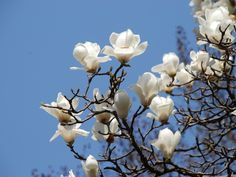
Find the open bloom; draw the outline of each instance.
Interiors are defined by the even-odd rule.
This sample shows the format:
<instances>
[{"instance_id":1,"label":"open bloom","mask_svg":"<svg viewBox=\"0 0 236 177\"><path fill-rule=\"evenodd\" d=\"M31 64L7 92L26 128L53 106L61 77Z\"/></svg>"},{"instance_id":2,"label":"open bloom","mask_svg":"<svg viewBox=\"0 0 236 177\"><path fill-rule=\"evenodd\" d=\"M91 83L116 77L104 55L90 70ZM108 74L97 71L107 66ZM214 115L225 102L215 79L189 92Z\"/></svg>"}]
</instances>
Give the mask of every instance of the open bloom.
<instances>
[{"instance_id":1,"label":"open bloom","mask_svg":"<svg viewBox=\"0 0 236 177\"><path fill-rule=\"evenodd\" d=\"M190 63L191 69L192 70L198 72L205 72L209 63L210 58L208 53L204 51L199 51L196 53L195 51L191 51L190 53L190 57L192 60L191 65Z\"/></svg>"},{"instance_id":2,"label":"open bloom","mask_svg":"<svg viewBox=\"0 0 236 177\"><path fill-rule=\"evenodd\" d=\"M182 62L179 67L179 70L176 75L176 79L178 83L179 84L183 85L190 86L193 84L194 75L192 74L194 74L191 70L190 65L183 66L185 65Z\"/></svg>"},{"instance_id":3,"label":"open bloom","mask_svg":"<svg viewBox=\"0 0 236 177\"><path fill-rule=\"evenodd\" d=\"M131 88L138 94L141 104L144 106L149 106L154 96L157 94L160 89L160 82L156 77L155 75L149 72L145 72L142 76L139 77L137 83Z\"/></svg>"},{"instance_id":4,"label":"open bloom","mask_svg":"<svg viewBox=\"0 0 236 177\"><path fill-rule=\"evenodd\" d=\"M96 43L86 42L84 43L80 43L76 44L75 49L74 47L73 54L74 58L80 62L84 67L87 72L92 73L96 72L100 65L100 63L106 62L110 60L111 60L108 56L100 57L97 56L99 55L101 48L100 50L100 46ZM77 69L81 69L77 67L72 67L70 68L74 70Z\"/></svg>"},{"instance_id":5,"label":"open bloom","mask_svg":"<svg viewBox=\"0 0 236 177\"><path fill-rule=\"evenodd\" d=\"M109 56L112 56L117 58L121 63L125 63L129 62L130 59L141 54L146 50L148 43L146 42L144 42L140 44L140 36L135 34L129 29L128 30L121 33L120 34L116 33L112 33L110 36L110 42L112 46L105 46L103 50L103 53Z\"/></svg>"},{"instance_id":6,"label":"open bloom","mask_svg":"<svg viewBox=\"0 0 236 177\"><path fill-rule=\"evenodd\" d=\"M84 163L84 161L81 161L82 165L82 167L86 176L89 177L97 177L98 175L98 163L96 159L91 155L89 155Z\"/></svg>"},{"instance_id":7,"label":"open bloom","mask_svg":"<svg viewBox=\"0 0 236 177\"><path fill-rule=\"evenodd\" d=\"M231 40L235 39L234 38L231 34L233 27L234 22L232 18L229 14L228 8L221 6L216 8L210 9L206 9L205 12L205 18L203 18L199 16L198 18L199 24L199 29L200 33L204 38L206 34L208 38L209 39L213 42L218 42L221 40L222 36L221 29L222 31L226 30L223 41L225 43L227 38ZM228 28L227 30L225 29Z\"/></svg>"},{"instance_id":8,"label":"open bloom","mask_svg":"<svg viewBox=\"0 0 236 177\"><path fill-rule=\"evenodd\" d=\"M152 141L151 144L155 147L159 149L163 154L164 156L167 160L171 159L171 158L176 147L180 141L181 137L181 135L179 131L176 131L174 135L173 132L167 128L164 129L159 131L158 139Z\"/></svg>"},{"instance_id":9,"label":"open bloom","mask_svg":"<svg viewBox=\"0 0 236 177\"><path fill-rule=\"evenodd\" d=\"M119 124L116 118L111 118L111 120L107 123L105 124L98 121L96 121L94 125L92 130L93 134L92 139L96 141L99 140L104 140L104 139L109 142L113 142L114 140L114 135L118 135L122 133L121 132L118 126Z\"/></svg>"},{"instance_id":10,"label":"open bloom","mask_svg":"<svg viewBox=\"0 0 236 177\"><path fill-rule=\"evenodd\" d=\"M128 113L132 104L131 100L128 95L125 91L120 90L116 92L114 99L114 103L113 107L117 113L119 118L125 119L128 115Z\"/></svg>"},{"instance_id":11,"label":"open bloom","mask_svg":"<svg viewBox=\"0 0 236 177\"><path fill-rule=\"evenodd\" d=\"M50 140L50 142L57 138L57 137L61 135L66 143L70 144L71 146L74 142L75 138L79 135L84 136L88 136L89 134L89 132L78 128L82 125L78 123L77 124L69 125L64 125L64 126L60 124L58 124L58 131L57 129L55 133Z\"/></svg>"},{"instance_id":12,"label":"open bloom","mask_svg":"<svg viewBox=\"0 0 236 177\"><path fill-rule=\"evenodd\" d=\"M57 97L57 101L50 104L44 104L39 108L41 108L47 112L54 117L58 119L58 121L63 123L67 123L73 120L73 118L68 114L68 110L72 109L71 108L71 106L68 100L63 96L61 92L59 92ZM72 101L72 105L74 109L76 109L78 105L78 99L73 99ZM78 116L79 114L75 115Z\"/></svg>"},{"instance_id":13,"label":"open bloom","mask_svg":"<svg viewBox=\"0 0 236 177\"><path fill-rule=\"evenodd\" d=\"M111 117L111 114L107 112L102 112L104 113L96 114L96 119L101 122L105 123L108 122ZM110 108L111 107L107 102L103 102L99 104L94 104L95 106L96 111L100 112L105 111L105 110ZM98 88L95 88L93 91L94 99L98 101L105 99L107 99L102 97Z\"/></svg>"},{"instance_id":14,"label":"open bloom","mask_svg":"<svg viewBox=\"0 0 236 177\"><path fill-rule=\"evenodd\" d=\"M179 58L175 53L169 52L171 53L164 54L163 59L163 63L155 66L151 68L152 72L164 72L170 76L170 77L174 77L175 76L178 69L179 63Z\"/></svg>"},{"instance_id":15,"label":"open bloom","mask_svg":"<svg viewBox=\"0 0 236 177\"><path fill-rule=\"evenodd\" d=\"M153 98L151 104L150 103L150 108L153 113L147 113L147 117L152 118L161 122L162 123L166 123L168 121L169 117L173 112L174 104L173 100L168 96L167 98L162 97L158 96L157 96Z\"/></svg>"},{"instance_id":16,"label":"open bloom","mask_svg":"<svg viewBox=\"0 0 236 177\"><path fill-rule=\"evenodd\" d=\"M66 176L61 175L60 177L75 177L75 176L72 170L71 171L70 169L69 174L70 175Z\"/></svg>"}]
</instances>

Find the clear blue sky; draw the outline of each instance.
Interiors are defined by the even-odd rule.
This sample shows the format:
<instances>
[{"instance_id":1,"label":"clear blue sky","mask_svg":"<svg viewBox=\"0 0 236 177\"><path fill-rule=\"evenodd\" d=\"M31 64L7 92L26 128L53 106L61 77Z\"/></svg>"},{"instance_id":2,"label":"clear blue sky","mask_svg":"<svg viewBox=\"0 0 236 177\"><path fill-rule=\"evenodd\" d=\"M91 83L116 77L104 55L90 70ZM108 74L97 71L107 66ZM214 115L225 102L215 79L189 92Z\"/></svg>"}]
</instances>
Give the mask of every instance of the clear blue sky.
<instances>
[{"instance_id":1,"label":"clear blue sky","mask_svg":"<svg viewBox=\"0 0 236 177\"><path fill-rule=\"evenodd\" d=\"M0 144L0 177L28 177L33 168L37 168L41 171L45 171L50 164L56 169L60 166L65 165L73 169L79 162L74 159L62 140L60 138L49 144L49 139L56 129L57 124L55 120L39 108L41 101L50 102L54 100L59 91L68 94L71 88L79 87L84 84L85 76L82 72L70 71L69 66L80 66L73 58L72 53L73 47L77 42L92 41L97 42L102 46L108 43L108 39L111 32L120 32L130 28L133 32L141 35L141 39L149 41L149 46L146 52L142 55L136 58L130 63L133 67L129 76L128 83L135 83L139 75L146 71L149 71L152 66L161 62L163 53L176 50L176 41L175 36L176 26L180 25L184 26L191 41L193 37L191 33L193 28L194 24L191 14L191 10L188 5L188 1L178 0L173 1L161 0L149 0L145 1L137 0L49 0L0 0L0 59L1 63L0 76L0 93L1 97L0 106L1 113ZM99 88L103 85L97 85Z\"/></svg>"}]
</instances>

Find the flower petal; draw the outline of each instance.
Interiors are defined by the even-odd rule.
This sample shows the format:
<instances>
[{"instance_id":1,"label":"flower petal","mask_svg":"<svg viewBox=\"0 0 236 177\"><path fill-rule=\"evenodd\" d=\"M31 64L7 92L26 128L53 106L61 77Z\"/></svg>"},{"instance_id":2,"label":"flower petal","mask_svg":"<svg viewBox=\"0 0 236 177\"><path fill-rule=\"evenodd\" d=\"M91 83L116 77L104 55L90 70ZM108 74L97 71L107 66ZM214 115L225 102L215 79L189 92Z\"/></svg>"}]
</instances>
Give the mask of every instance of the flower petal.
<instances>
[{"instance_id":1,"label":"flower petal","mask_svg":"<svg viewBox=\"0 0 236 177\"><path fill-rule=\"evenodd\" d=\"M151 71L156 73L157 72L164 72L165 70L165 64L159 64L157 65L152 67L151 70Z\"/></svg>"},{"instance_id":2,"label":"flower petal","mask_svg":"<svg viewBox=\"0 0 236 177\"><path fill-rule=\"evenodd\" d=\"M148 45L148 42L146 41L144 42L139 45L138 46L135 50L132 56L133 57L140 55L145 52L146 49Z\"/></svg>"},{"instance_id":3,"label":"flower petal","mask_svg":"<svg viewBox=\"0 0 236 177\"><path fill-rule=\"evenodd\" d=\"M102 49L102 53L109 56L115 56L114 49L110 46L106 46Z\"/></svg>"},{"instance_id":4,"label":"flower petal","mask_svg":"<svg viewBox=\"0 0 236 177\"><path fill-rule=\"evenodd\" d=\"M82 129L78 129L74 131L77 133L75 134L83 136L88 136L90 132L86 131Z\"/></svg>"},{"instance_id":5,"label":"flower petal","mask_svg":"<svg viewBox=\"0 0 236 177\"><path fill-rule=\"evenodd\" d=\"M96 60L100 63L103 63L108 61L112 61L110 60L112 59L107 56L103 56L105 57L98 57L98 60Z\"/></svg>"},{"instance_id":6,"label":"flower petal","mask_svg":"<svg viewBox=\"0 0 236 177\"><path fill-rule=\"evenodd\" d=\"M51 142L57 138L57 137L61 135L61 132L57 130L54 134L50 139L49 141Z\"/></svg>"},{"instance_id":7,"label":"flower petal","mask_svg":"<svg viewBox=\"0 0 236 177\"><path fill-rule=\"evenodd\" d=\"M112 46L115 47L116 45L116 41L119 35L120 34L116 33L113 32L110 36L109 40Z\"/></svg>"}]
</instances>

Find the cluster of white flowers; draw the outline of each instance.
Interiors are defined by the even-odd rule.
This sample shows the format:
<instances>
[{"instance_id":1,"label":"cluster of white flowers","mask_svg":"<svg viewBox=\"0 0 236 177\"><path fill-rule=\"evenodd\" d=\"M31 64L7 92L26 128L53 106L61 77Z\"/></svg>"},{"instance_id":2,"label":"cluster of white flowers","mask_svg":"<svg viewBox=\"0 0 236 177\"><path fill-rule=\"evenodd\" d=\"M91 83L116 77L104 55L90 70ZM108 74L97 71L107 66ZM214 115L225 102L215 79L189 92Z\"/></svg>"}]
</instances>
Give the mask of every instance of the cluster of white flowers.
<instances>
[{"instance_id":1,"label":"cluster of white flowers","mask_svg":"<svg viewBox=\"0 0 236 177\"><path fill-rule=\"evenodd\" d=\"M180 63L179 57L173 52L167 53L163 55L162 63L152 67L150 72L143 73L138 79L136 83L132 85L131 89L136 92L142 106L146 109L151 109L145 116L166 125L171 115L175 114L174 103L170 96L162 97L159 93L163 92L170 95L176 87L191 88L194 83L194 79L201 74L220 77L231 66L222 61L211 57L208 52L201 50L196 52L191 50L190 54L191 62L188 64ZM135 34L129 29L120 33L112 33L109 38L111 46L106 45L102 50L97 43L90 42L80 43L76 44L73 53L74 58L84 67L71 67L71 69L76 70L80 69L85 70L89 75L99 73L100 63L111 61L113 57L117 59L122 66L126 66L129 61L133 58L144 53L148 45L148 42L141 42L139 35ZM99 88L94 88L93 93L92 105L94 106L93 115L96 119L94 124L91 130L92 134L92 139L97 141L105 140L110 143L114 141L116 137L122 135L119 121L125 121L128 119L130 110L132 105L131 99L126 91L119 89L115 90L112 97L109 89L106 94L101 94ZM215 3L211 0L192 0L190 5L194 7L194 16L198 19L199 25L199 34L203 37L198 41L199 45L211 41L213 45L222 42L226 43L234 40L233 32L235 21L231 13L233 8L227 0L221 0ZM87 137L89 132L79 128L84 120L81 117L83 111L78 111L78 105L79 101L76 97L71 100L66 98L62 93L58 93L57 101L50 104L44 104L40 107L59 120L58 129L50 140L51 141L60 135L68 145L72 146L77 136L82 136ZM170 129L166 128L159 131L158 137L149 143L159 149L162 153L165 159L170 160L181 138L180 130L173 133ZM98 176L99 170L99 165L97 160L90 154L86 161L81 163L87 177L94 177ZM75 177L71 170L68 177ZM224 34L222 38L222 30ZM152 73L158 73L157 75Z\"/></svg>"},{"instance_id":2,"label":"cluster of white flowers","mask_svg":"<svg viewBox=\"0 0 236 177\"><path fill-rule=\"evenodd\" d=\"M190 5L191 6L193 7L194 11L194 15L197 19L199 24L199 32L202 37L201 38L198 42L198 44L205 44L207 40L200 40L206 38L212 42L213 43L226 42L224 43L230 42L234 40L233 33L234 28L233 25L235 25L235 16L233 13L235 12L236 8L230 1L231 0L220 0L215 2L214 0L191 0ZM224 38L222 35L222 31L226 31L224 33Z\"/></svg>"},{"instance_id":3,"label":"cluster of white flowers","mask_svg":"<svg viewBox=\"0 0 236 177\"><path fill-rule=\"evenodd\" d=\"M151 118L164 124L168 122L169 118L174 112L174 101L168 96L167 98L157 95L160 91L171 92L171 86L169 86L173 81L175 77L179 77L179 82L183 83L184 79L181 80L181 71L185 76L187 71L185 69L179 62L179 58L174 53L164 54L163 60L163 64L153 67L152 71L161 73L161 77L157 78L152 72L145 72L131 88L136 92L139 97L141 105L145 108L150 108L152 112L147 113L147 117ZM143 53L147 47L147 42L140 43L140 36L135 34L129 29L128 30L120 33L112 33L110 37L110 42L112 46L106 46L101 50L99 45L96 43L88 42L76 44L72 55L80 62L86 72L90 74L96 72L99 68L101 63L106 62L111 60L111 57L115 57L122 65L126 65L131 59ZM112 98L110 95L110 90L105 94L101 94L98 88L94 88L93 92L94 108L96 121L92 129L92 140L105 140L112 144L116 135L121 135L121 131L119 127L119 123L118 119L125 121L128 117L132 103L126 91L122 90L117 90ZM66 143L72 146L77 136L88 136L90 132L80 129L83 121L81 117L82 111L76 111L79 113L74 113L78 108L79 99L75 98L71 100L67 99L62 93L58 94L57 102L53 102L50 104L44 104L40 107L59 120L58 129L50 140L51 141L60 135L61 135ZM179 141L181 136L179 132L174 135L167 127L166 129L160 131L158 138L151 143L161 151L166 159L170 159ZM98 176L98 161L91 155L89 155L86 161L82 163L83 168L86 176ZM70 171L69 176L74 177L73 171ZM82 69L78 67L73 67L70 69ZM101 52L105 56L99 56ZM163 141L164 139L168 141Z\"/></svg>"},{"instance_id":4,"label":"cluster of white flowers","mask_svg":"<svg viewBox=\"0 0 236 177\"><path fill-rule=\"evenodd\" d=\"M82 125L78 123L76 124L75 125L73 116L76 117L77 120L81 120L82 119L78 116L82 114L80 113L74 115L70 115L68 112L72 109L76 109L78 105L78 99L73 99L71 105L69 102L66 98L66 97L61 94L63 93L58 93L57 102L53 102L50 104L45 104L40 107L43 109L51 115L58 119L59 123L58 125L58 129L50 140L51 141L52 141L60 135L62 136L65 142L69 144L73 144L75 139L78 135L84 136L88 136L89 134L89 132L78 128ZM62 125L67 123L72 123L68 125ZM73 108L70 107L72 106Z\"/></svg>"}]
</instances>

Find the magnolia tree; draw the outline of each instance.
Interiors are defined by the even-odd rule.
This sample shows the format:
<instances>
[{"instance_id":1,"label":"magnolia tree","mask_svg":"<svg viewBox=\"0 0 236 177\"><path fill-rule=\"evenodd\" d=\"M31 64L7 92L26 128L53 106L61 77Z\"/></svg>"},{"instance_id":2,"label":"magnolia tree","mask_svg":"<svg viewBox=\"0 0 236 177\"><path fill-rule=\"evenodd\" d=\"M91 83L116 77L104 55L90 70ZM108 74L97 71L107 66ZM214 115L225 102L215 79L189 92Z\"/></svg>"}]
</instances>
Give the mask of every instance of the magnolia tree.
<instances>
[{"instance_id":1,"label":"magnolia tree","mask_svg":"<svg viewBox=\"0 0 236 177\"><path fill-rule=\"evenodd\" d=\"M57 100L49 104L42 104L41 108L56 118L59 122L57 130L50 140L51 142L60 135L76 159L80 160L85 175L89 177L106 176L217 176L231 176L236 174L236 132L235 65L235 9L234 1L227 0L213 1L209 0L192 0L190 4L193 8L195 18L198 24L196 29L197 43L200 50L188 52L190 61L181 64L181 58L172 52L164 54L162 63L155 65L148 71L139 76L136 83L130 86L131 90L136 93L140 103L132 103L128 93L123 84L127 74L127 68L131 67L129 61L146 51L148 43L141 40L139 35L135 34L129 29L120 33L113 32L110 36L110 44L101 49L97 43L89 42L76 44L72 54L83 67L71 67L72 70L82 70L87 73L88 82L84 91L80 89L72 90L71 98L58 92ZM104 142L105 148L98 155L93 152L87 156L82 153L77 152L74 143L78 136L82 136L76 141L81 141L85 138L94 141ZM107 91L102 94L98 88L92 88L92 84L97 77L102 77L104 82L108 84ZM95 119L94 124L90 130L80 129L91 119ZM101 67L103 62L110 62L111 66L108 71ZM115 69L112 60L119 60L119 66ZM75 177L71 170L68 177Z\"/></svg>"}]
</instances>

